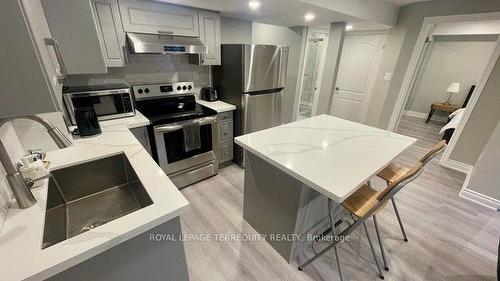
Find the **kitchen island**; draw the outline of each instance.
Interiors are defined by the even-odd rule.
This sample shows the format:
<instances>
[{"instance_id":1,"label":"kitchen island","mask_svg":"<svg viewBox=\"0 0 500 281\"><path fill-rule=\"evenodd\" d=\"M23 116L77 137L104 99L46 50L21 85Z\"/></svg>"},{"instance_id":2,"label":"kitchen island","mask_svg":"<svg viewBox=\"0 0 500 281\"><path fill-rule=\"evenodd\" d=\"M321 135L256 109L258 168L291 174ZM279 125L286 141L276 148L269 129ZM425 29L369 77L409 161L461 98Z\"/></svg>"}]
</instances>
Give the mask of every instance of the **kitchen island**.
<instances>
[{"instance_id":1,"label":"kitchen island","mask_svg":"<svg viewBox=\"0 0 500 281\"><path fill-rule=\"evenodd\" d=\"M244 189L244 204L243 217L258 232L265 235L266 240L289 262L296 259L305 247L309 245L310 235L320 234L329 227L327 205L328 198L339 204L386 166L397 156L416 141L416 139L327 115L315 117L237 137L234 142L246 149Z\"/></svg>"}]
</instances>

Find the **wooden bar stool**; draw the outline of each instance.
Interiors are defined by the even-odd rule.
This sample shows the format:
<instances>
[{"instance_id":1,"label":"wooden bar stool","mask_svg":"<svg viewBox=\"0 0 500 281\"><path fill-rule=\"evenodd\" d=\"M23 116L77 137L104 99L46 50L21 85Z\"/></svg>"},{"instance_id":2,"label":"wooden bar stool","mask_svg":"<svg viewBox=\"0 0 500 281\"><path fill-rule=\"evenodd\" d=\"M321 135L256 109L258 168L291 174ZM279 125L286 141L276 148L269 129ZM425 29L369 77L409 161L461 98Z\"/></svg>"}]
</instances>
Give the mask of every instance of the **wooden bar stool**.
<instances>
[{"instance_id":1,"label":"wooden bar stool","mask_svg":"<svg viewBox=\"0 0 500 281\"><path fill-rule=\"evenodd\" d=\"M298 267L301 270L332 248L334 248L337 261L337 266L339 271L340 279L344 280L340 266L338 244L344 240L342 238L348 235L363 224L368 240L370 248L373 254L380 278L384 279L368 230L365 223L366 219L373 216L385 207L387 203L399 190L418 176L422 170L422 163L419 162L403 175L397 179L383 190L379 192L373 189L367 184L363 186L341 203L342 207L349 211L350 215L354 222L339 234L337 235L335 231L334 219L332 213L332 201L328 198L328 207L332 232L336 239L324 249Z\"/></svg>"},{"instance_id":2,"label":"wooden bar stool","mask_svg":"<svg viewBox=\"0 0 500 281\"><path fill-rule=\"evenodd\" d=\"M389 185L394 182L408 171L408 168L401 166L396 163L393 162L376 175L385 180L388 186ZM440 153L441 153L446 145L446 141L444 140L439 141L434 147L423 156L418 162L422 163L424 166L432 159ZM398 209L395 201L393 197L391 200L403 235L404 241L408 241L406 233L400 216L398 210Z\"/></svg>"},{"instance_id":3,"label":"wooden bar stool","mask_svg":"<svg viewBox=\"0 0 500 281\"><path fill-rule=\"evenodd\" d=\"M377 176L385 180L388 187L395 182L410 170L393 162L387 166L387 167L377 174ZM446 145L446 140L441 140L416 163L421 163L423 168L428 163L436 156L443 151ZM383 243L379 229L377 219L374 214L373 218L377 235L377 237L381 251L384 264L384 268L387 272L389 270L387 260ZM391 199L392 204L405 242L409 242L408 241L407 235L404 227L393 195Z\"/></svg>"}]
</instances>

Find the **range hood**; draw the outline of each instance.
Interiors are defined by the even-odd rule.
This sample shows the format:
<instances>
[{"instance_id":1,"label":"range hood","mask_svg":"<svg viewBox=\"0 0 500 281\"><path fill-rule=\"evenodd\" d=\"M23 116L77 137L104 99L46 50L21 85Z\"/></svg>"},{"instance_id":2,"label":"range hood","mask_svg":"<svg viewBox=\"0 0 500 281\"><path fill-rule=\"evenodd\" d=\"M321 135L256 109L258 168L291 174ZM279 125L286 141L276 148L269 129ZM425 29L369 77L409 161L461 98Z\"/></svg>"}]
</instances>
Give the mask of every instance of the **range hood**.
<instances>
[{"instance_id":1,"label":"range hood","mask_svg":"<svg viewBox=\"0 0 500 281\"><path fill-rule=\"evenodd\" d=\"M129 45L129 49L132 54L177 54L200 55L207 53L207 47L203 44L199 38L168 35L140 34L142 33L127 33L127 40Z\"/></svg>"}]
</instances>

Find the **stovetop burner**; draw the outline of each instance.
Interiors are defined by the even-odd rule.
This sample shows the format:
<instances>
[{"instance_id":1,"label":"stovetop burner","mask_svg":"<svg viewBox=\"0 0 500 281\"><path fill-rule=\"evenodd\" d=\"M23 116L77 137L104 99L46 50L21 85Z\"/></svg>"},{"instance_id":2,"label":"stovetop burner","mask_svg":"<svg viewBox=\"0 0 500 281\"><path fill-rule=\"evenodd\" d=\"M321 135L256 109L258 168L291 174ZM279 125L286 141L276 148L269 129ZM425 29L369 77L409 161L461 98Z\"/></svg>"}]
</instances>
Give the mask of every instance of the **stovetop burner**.
<instances>
[{"instance_id":1,"label":"stovetop burner","mask_svg":"<svg viewBox=\"0 0 500 281\"><path fill-rule=\"evenodd\" d=\"M166 124L184 120L216 115L216 111L208 108L197 103L194 96L191 91L193 84L192 82L180 82L182 83L168 84L143 85L133 86L134 93L136 100L136 108L146 117L151 121L152 125Z\"/></svg>"}]
</instances>

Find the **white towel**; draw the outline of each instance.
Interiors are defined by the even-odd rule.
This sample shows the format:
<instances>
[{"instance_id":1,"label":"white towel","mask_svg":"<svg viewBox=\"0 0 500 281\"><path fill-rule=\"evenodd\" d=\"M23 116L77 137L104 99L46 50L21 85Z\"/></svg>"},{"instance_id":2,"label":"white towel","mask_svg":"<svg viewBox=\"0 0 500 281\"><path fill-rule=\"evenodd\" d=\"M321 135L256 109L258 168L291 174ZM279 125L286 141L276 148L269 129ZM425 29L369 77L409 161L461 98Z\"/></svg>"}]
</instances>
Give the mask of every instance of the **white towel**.
<instances>
[{"instance_id":1,"label":"white towel","mask_svg":"<svg viewBox=\"0 0 500 281\"><path fill-rule=\"evenodd\" d=\"M456 129L458 125L459 124L464 112L465 112L465 108L462 108L455 111L449 115L449 118L451 118L450 122L449 122L444 126L441 129L439 133L440 134L444 134L444 132L448 129Z\"/></svg>"}]
</instances>

